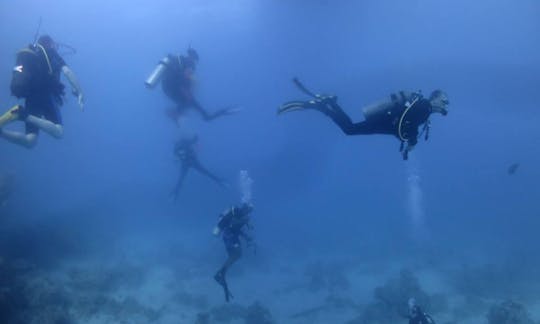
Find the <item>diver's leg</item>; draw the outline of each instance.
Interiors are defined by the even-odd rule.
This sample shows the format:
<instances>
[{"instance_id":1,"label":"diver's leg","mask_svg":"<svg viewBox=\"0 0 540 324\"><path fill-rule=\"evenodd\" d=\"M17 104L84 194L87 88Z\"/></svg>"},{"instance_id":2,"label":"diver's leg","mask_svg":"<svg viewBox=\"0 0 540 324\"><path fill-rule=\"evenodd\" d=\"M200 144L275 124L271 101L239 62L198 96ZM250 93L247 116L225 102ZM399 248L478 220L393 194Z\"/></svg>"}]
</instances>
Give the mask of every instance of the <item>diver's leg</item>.
<instances>
[{"instance_id":1,"label":"diver's leg","mask_svg":"<svg viewBox=\"0 0 540 324\"><path fill-rule=\"evenodd\" d=\"M58 105L51 95L38 95L38 96L27 98L26 103L26 109L22 109L22 114L19 118L26 122L27 133L32 132L38 129L42 130L57 139L62 138L63 132L62 119Z\"/></svg>"},{"instance_id":2,"label":"diver's leg","mask_svg":"<svg viewBox=\"0 0 540 324\"><path fill-rule=\"evenodd\" d=\"M32 125L37 127L52 136L58 139L62 138L63 134L63 127L61 124L57 124L53 122L46 119L37 117L32 115L29 115L25 120L25 122Z\"/></svg>"},{"instance_id":3,"label":"diver's leg","mask_svg":"<svg viewBox=\"0 0 540 324\"><path fill-rule=\"evenodd\" d=\"M198 171L202 174L208 177L221 186L225 185L225 184L224 180L208 171L205 167L201 165L199 161L194 161L192 165L192 167Z\"/></svg>"},{"instance_id":4,"label":"diver's leg","mask_svg":"<svg viewBox=\"0 0 540 324\"><path fill-rule=\"evenodd\" d=\"M30 149L34 147L37 143L37 133L27 133L27 134L20 132L6 130L0 128L0 137L4 138L10 142Z\"/></svg>"},{"instance_id":5,"label":"diver's leg","mask_svg":"<svg viewBox=\"0 0 540 324\"><path fill-rule=\"evenodd\" d=\"M208 113L194 98L192 101L192 107L202 116L205 121L210 121L215 119L219 117L230 115L235 113L239 111L239 109L232 108L228 108L220 109L212 113Z\"/></svg>"},{"instance_id":6,"label":"diver's leg","mask_svg":"<svg viewBox=\"0 0 540 324\"><path fill-rule=\"evenodd\" d=\"M227 302L233 297L229 290L228 285L226 279L226 274L228 270L241 256L241 251L240 242L237 240L228 241L230 240L225 240L225 244L227 249L228 257L224 264L216 274L215 273L214 279L224 288L225 298Z\"/></svg>"},{"instance_id":7,"label":"diver's leg","mask_svg":"<svg viewBox=\"0 0 540 324\"><path fill-rule=\"evenodd\" d=\"M351 119L335 101L325 101L319 110L332 119L337 126L347 135L351 135L372 134L376 133L376 128L374 124L366 120L358 123L353 123Z\"/></svg>"},{"instance_id":8,"label":"diver's leg","mask_svg":"<svg viewBox=\"0 0 540 324\"><path fill-rule=\"evenodd\" d=\"M199 103L199 102L194 99L192 101L192 106L202 117L205 121L209 121L215 118L215 117L208 113Z\"/></svg>"}]
</instances>

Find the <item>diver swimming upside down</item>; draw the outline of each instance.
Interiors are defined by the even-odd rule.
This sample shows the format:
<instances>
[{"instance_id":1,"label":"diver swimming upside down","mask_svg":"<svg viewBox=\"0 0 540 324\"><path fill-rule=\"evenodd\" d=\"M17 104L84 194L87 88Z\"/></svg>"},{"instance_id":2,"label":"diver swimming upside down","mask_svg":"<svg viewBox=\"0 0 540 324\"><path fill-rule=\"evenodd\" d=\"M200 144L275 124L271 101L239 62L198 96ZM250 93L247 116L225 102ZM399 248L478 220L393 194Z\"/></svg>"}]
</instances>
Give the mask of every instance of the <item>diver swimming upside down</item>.
<instances>
[{"instance_id":1,"label":"diver swimming upside down","mask_svg":"<svg viewBox=\"0 0 540 324\"><path fill-rule=\"evenodd\" d=\"M239 109L229 108L221 109L211 113L204 109L194 95L195 75L195 70L199 60L199 56L196 50L189 46L186 55L180 55L170 54L162 59L145 82L146 88L153 88L161 81L162 89L166 96L174 102L176 106L173 110L168 111L169 117L178 122L180 118L184 116L189 109L193 109L199 113L205 121L210 121L219 117L236 113Z\"/></svg>"},{"instance_id":2,"label":"diver swimming upside down","mask_svg":"<svg viewBox=\"0 0 540 324\"><path fill-rule=\"evenodd\" d=\"M194 169L211 179L220 186L224 187L228 185L225 180L213 174L204 167L199 160L196 153L195 147L199 140L197 134L196 136L181 139L175 144L174 151L175 156L177 157L181 165L180 170L180 174L176 184L171 194L172 198L176 201L183 183L190 169Z\"/></svg>"}]
</instances>

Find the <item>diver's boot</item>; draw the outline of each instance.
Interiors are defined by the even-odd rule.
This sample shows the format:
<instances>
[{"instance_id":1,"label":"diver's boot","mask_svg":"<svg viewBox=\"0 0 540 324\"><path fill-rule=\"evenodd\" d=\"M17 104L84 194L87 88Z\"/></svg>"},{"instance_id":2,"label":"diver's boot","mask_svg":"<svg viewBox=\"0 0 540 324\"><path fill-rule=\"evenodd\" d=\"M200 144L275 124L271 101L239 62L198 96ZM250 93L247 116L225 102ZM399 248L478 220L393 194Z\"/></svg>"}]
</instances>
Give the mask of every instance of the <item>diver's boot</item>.
<instances>
[{"instance_id":1,"label":"diver's boot","mask_svg":"<svg viewBox=\"0 0 540 324\"><path fill-rule=\"evenodd\" d=\"M19 119L19 110L23 108L22 107L21 105L16 105L12 107L1 116L0 117L0 127L2 127L18 119Z\"/></svg>"},{"instance_id":2,"label":"diver's boot","mask_svg":"<svg viewBox=\"0 0 540 324\"><path fill-rule=\"evenodd\" d=\"M24 109L25 108L21 105L15 105L0 117L0 127L2 127L16 120L25 120L28 115Z\"/></svg>"}]
</instances>

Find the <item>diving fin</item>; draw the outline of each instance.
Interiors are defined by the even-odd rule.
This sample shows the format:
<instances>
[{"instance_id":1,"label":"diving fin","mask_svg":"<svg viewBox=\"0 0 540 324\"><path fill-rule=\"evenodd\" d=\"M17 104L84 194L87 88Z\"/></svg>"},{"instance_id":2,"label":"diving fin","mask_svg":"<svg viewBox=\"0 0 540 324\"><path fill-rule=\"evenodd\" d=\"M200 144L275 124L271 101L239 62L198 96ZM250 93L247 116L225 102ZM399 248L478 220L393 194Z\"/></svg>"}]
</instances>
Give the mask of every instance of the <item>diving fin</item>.
<instances>
[{"instance_id":1,"label":"diving fin","mask_svg":"<svg viewBox=\"0 0 540 324\"><path fill-rule=\"evenodd\" d=\"M19 119L19 110L23 108L21 105L16 105L11 108L5 113L1 116L0 117L0 128L18 119Z\"/></svg>"},{"instance_id":2,"label":"diving fin","mask_svg":"<svg viewBox=\"0 0 540 324\"><path fill-rule=\"evenodd\" d=\"M293 101L287 102L283 104L278 108L277 113L278 115L282 113L293 111L308 109L317 109L319 108L319 104L314 100L309 100L311 101Z\"/></svg>"},{"instance_id":3,"label":"diving fin","mask_svg":"<svg viewBox=\"0 0 540 324\"><path fill-rule=\"evenodd\" d=\"M218 271L214 277L215 280L222 286L224 291L226 303L227 302L231 301L229 300L235 297L230 293L225 277L224 273L222 271Z\"/></svg>"}]
</instances>

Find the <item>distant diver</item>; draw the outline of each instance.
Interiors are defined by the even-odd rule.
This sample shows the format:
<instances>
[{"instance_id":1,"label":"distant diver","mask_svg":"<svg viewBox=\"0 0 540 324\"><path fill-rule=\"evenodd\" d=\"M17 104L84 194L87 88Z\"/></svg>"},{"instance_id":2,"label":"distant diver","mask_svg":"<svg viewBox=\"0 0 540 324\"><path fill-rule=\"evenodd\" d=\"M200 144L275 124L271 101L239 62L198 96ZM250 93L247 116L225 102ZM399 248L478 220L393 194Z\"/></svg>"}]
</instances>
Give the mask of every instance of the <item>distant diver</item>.
<instances>
[{"instance_id":1,"label":"distant diver","mask_svg":"<svg viewBox=\"0 0 540 324\"><path fill-rule=\"evenodd\" d=\"M408 154L416 145L421 134L418 129L421 125L427 141L429 134L430 122L429 118L432 113L439 113L446 117L448 112L447 107L449 103L446 93L440 90L434 90L427 100L419 92L411 93L401 91L396 94L392 94L389 99L364 109L365 121L353 123L351 119L337 103L337 96L326 96L315 94L307 89L296 77L294 82L299 89L314 99L306 101L289 101L279 107L278 114L292 111L310 109L317 110L328 116L347 135L387 134L396 136L401 142L400 150L404 160L408 160Z\"/></svg>"},{"instance_id":2,"label":"distant diver","mask_svg":"<svg viewBox=\"0 0 540 324\"><path fill-rule=\"evenodd\" d=\"M63 103L64 86L60 80L61 71L72 86L72 92L78 99L79 106L83 109L85 98L79 83L74 73L67 65L64 60L58 53L58 45L49 35L42 35L37 42L22 49L16 55L16 65L13 70L11 82L11 95L25 99L25 105L16 105L7 111L4 115L0 116L0 136L11 142L29 148L36 146L39 129L56 138L61 138L63 134L62 120L59 108ZM16 120L24 121L26 128L25 133L3 129L4 126Z\"/></svg>"},{"instance_id":3,"label":"distant diver","mask_svg":"<svg viewBox=\"0 0 540 324\"><path fill-rule=\"evenodd\" d=\"M195 150L195 146L198 142L198 135L193 135L195 136L180 139L174 146L174 154L178 159L181 165L179 178L171 194L172 198L175 200L177 199L181 188L189 169L194 169L208 177L221 186L225 186L228 184L223 179L215 175L209 171L200 163Z\"/></svg>"},{"instance_id":4,"label":"distant diver","mask_svg":"<svg viewBox=\"0 0 540 324\"><path fill-rule=\"evenodd\" d=\"M214 278L223 288L226 302L229 302L233 297L229 289L226 279L226 274L228 270L242 255L242 248L240 238L241 236L249 246L254 246L253 239L250 235L246 234L245 229L251 229L250 220L250 214L253 209L253 205L250 203L242 203L241 205L232 207L221 214L219 218L218 222L213 231L213 235L217 236L221 235L227 251L228 257L224 264L215 275Z\"/></svg>"},{"instance_id":5,"label":"distant diver","mask_svg":"<svg viewBox=\"0 0 540 324\"><path fill-rule=\"evenodd\" d=\"M431 316L423 311L420 306L417 305L415 300L414 298L410 298L408 302L409 310L409 314L408 316L409 320L409 324L435 324L435 322Z\"/></svg>"},{"instance_id":6,"label":"distant diver","mask_svg":"<svg viewBox=\"0 0 540 324\"><path fill-rule=\"evenodd\" d=\"M193 93L195 81L194 73L199 60L199 56L196 50L189 46L186 55L180 55L170 54L163 58L152 72L145 82L146 88L154 88L161 80L162 89L166 96L174 102L176 107L167 113L175 122L179 122L180 118L184 116L189 109L194 109L202 116L205 121L210 121L219 117L232 114L238 111L237 109L229 108L219 110L213 113L208 113L195 98Z\"/></svg>"},{"instance_id":7,"label":"distant diver","mask_svg":"<svg viewBox=\"0 0 540 324\"><path fill-rule=\"evenodd\" d=\"M514 164L510 165L507 171L508 174L510 175L514 175L517 171L520 165L520 163L512 163Z\"/></svg>"}]
</instances>

